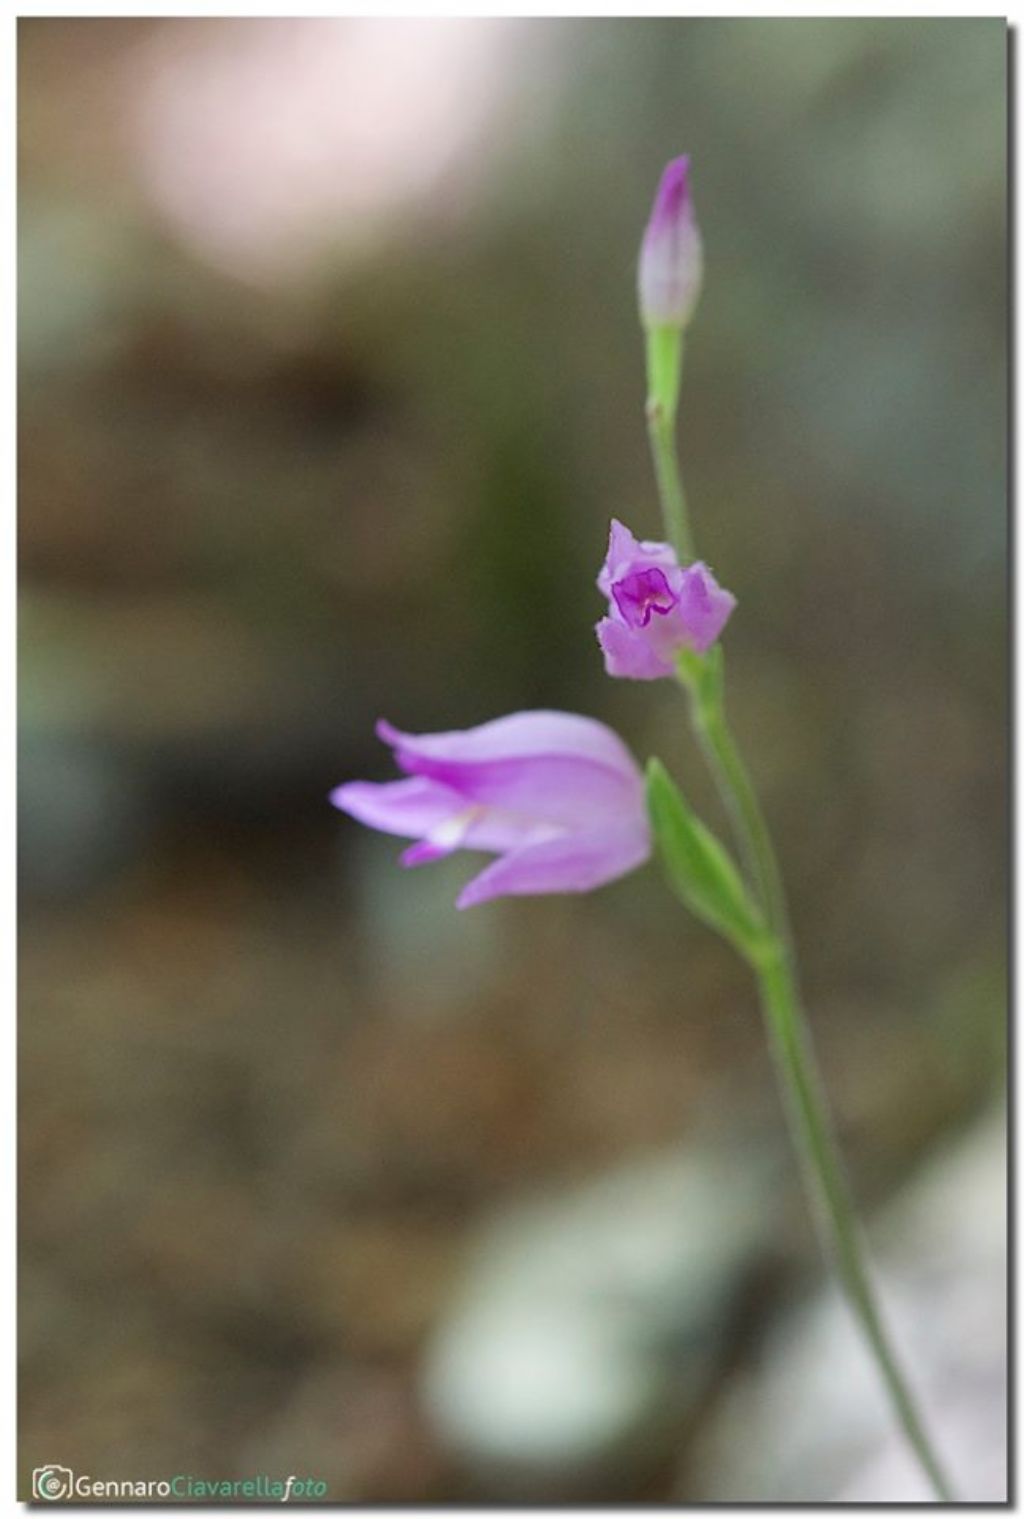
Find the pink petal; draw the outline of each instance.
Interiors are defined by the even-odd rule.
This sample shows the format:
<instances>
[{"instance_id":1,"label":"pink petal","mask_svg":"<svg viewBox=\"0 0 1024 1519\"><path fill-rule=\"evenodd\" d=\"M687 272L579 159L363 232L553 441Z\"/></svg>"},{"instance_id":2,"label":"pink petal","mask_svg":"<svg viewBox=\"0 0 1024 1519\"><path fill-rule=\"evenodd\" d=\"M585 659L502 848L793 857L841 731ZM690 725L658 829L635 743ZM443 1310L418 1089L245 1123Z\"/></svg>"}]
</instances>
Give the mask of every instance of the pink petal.
<instances>
[{"instance_id":1,"label":"pink petal","mask_svg":"<svg viewBox=\"0 0 1024 1519\"><path fill-rule=\"evenodd\" d=\"M655 541L638 541L626 526L616 519L612 519L609 536L609 543L605 561L597 580L598 589L610 600L612 599L612 582L635 570L641 570L654 566L665 568L678 566L674 549L669 544Z\"/></svg>"},{"instance_id":2,"label":"pink petal","mask_svg":"<svg viewBox=\"0 0 1024 1519\"><path fill-rule=\"evenodd\" d=\"M544 840L560 833L549 826L535 824L528 818L465 802L461 797L458 803L460 810L444 819L401 856L401 863L407 867L435 861L459 849L481 850L487 852L503 852Z\"/></svg>"},{"instance_id":3,"label":"pink petal","mask_svg":"<svg viewBox=\"0 0 1024 1519\"><path fill-rule=\"evenodd\" d=\"M516 713L464 730L456 730L438 734L414 735L400 731L382 719L377 725L378 736L395 748L430 759L452 759L462 764L543 755L576 756L593 760L632 776L636 773L636 765L627 747L611 729L594 719L562 711L538 710Z\"/></svg>"},{"instance_id":4,"label":"pink petal","mask_svg":"<svg viewBox=\"0 0 1024 1519\"><path fill-rule=\"evenodd\" d=\"M524 823L553 825L573 829L588 828L617 815L633 815L642 805L642 777L628 750L611 730L598 722L572 714L542 711L516 714L473 729L436 735L405 735L384 722L377 726L381 736L396 746L396 761L409 774L426 777L458 793L465 803L474 803L519 817Z\"/></svg>"},{"instance_id":5,"label":"pink petal","mask_svg":"<svg viewBox=\"0 0 1024 1519\"><path fill-rule=\"evenodd\" d=\"M471 826L476 819L476 809L470 806L450 815L429 830L426 836L406 850L401 857L402 866L411 867L434 861L447 855L462 847Z\"/></svg>"},{"instance_id":6,"label":"pink petal","mask_svg":"<svg viewBox=\"0 0 1024 1519\"><path fill-rule=\"evenodd\" d=\"M674 672L671 660L663 658L654 645L646 630L633 629L618 621L605 617L596 626L597 638L605 657L605 669L610 676L641 680L651 680L671 676Z\"/></svg>"},{"instance_id":7,"label":"pink petal","mask_svg":"<svg viewBox=\"0 0 1024 1519\"><path fill-rule=\"evenodd\" d=\"M633 825L583 834L569 835L524 847L504 855L487 867L464 888L457 900L457 907L466 908L500 896L590 891L638 867L649 857L651 850L649 831L645 816L640 812Z\"/></svg>"},{"instance_id":8,"label":"pink petal","mask_svg":"<svg viewBox=\"0 0 1024 1519\"><path fill-rule=\"evenodd\" d=\"M572 830L585 830L623 814L631 815L642 806L642 785L639 775L628 776L587 759L561 755L527 757L479 763L461 763L450 760L432 760L399 749L397 759L407 771L432 778L459 792L465 804L471 802L506 813L517 814L533 823L545 823Z\"/></svg>"},{"instance_id":9,"label":"pink petal","mask_svg":"<svg viewBox=\"0 0 1024 1519\"><path fill-rule=\"evenodd\" d=\"M705 564L698 562L687 568L679 589L679 603L673 615L685 630L687 641L697 652L704 653L719 636L737 604L734 595L719 586L714 576Z\"/></svg>"},{"instance_id":10,"label":"pink petal","mask_svg":"<svg viewBox=\"0 0 1024 1519\"><path fill-rule=\"evenodd\" d=\"M464 809L465 803L458 793L432 780L417 777L387 783L351 782L335 788L330 794L331 804L371 827L400 836L419 838L454 814Z\"/></svg>"},{"instance_id":11,"label":"pink petal","mask_svg":"<svg viewBox=\"0 0 1024 1519\"><path fill-rule=\"evenodd\" d=\"M597 585L602 594L610 599L612 580L616 578L620 568L628 564L640 554L640 546L631 531L617 519L613 518L610 525L608 546L605 561L598 575Z\"/></svg>"}]
</instances>

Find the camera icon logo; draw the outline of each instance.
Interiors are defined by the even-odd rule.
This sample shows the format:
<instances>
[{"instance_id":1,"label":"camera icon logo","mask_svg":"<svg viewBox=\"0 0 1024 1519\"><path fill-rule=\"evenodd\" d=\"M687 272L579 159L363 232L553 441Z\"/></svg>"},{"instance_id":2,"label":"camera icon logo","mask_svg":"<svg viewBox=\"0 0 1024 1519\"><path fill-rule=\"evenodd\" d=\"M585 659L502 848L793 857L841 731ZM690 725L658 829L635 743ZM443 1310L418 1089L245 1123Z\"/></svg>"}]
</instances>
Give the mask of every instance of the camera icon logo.
<instances>
[{"instance_id":1,"label":"camera icon logo","mask_svg":"<svg viewBox=\"0 0 1024 1519\"><path fill-rule=\"evenodd\" d=\"M58 1501L70 1498L73 1494L74 1478L72 1470L56 1464L48 1464L33 1470L32 1477L33 1500Z\"/></svg>"}]
</instances>

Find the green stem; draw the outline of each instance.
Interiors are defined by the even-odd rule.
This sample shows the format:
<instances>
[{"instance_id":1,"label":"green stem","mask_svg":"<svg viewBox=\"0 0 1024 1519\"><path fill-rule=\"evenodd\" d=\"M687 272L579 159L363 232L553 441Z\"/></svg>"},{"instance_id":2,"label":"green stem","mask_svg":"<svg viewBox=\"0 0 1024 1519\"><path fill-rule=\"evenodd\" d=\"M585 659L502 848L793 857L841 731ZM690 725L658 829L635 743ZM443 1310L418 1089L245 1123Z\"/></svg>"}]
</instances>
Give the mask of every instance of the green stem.
<instances>
[{"instance_id":1,"label":"green stem","mask_svg":"<svg viewBox=\"0 0 1024 1519\"><path fill-rule=\"evenodd\" d=\"M693 546L689 528L687 504L680 474L677 465L673 437L675 420L664 415L657 406L648 406L648 430L668 536L682 563L694 559Z\"/></svg>"},{"instance_id":2,"label":"green stem","mask_svg":"<svg viewBox=\"0 0 1024 1519\"><path fill-rule=\"evenodd\" d=\"M748 954L759 983L762 1006L792 1135L827 1255L833 1259L840 1281L884 1383L901 1428L940 1501L954 1502L952 1492L923 1424L881 1318L859 1234L855 1209L833 1135L825 1094L813 1060L808 1026L800 1001L785 893L771 836L755 790L727 721L724 702L723 657L718 647L704 657L684 652L679 661L679 677L690 693L693 722L721 796L728 809L770 931ZM675 417L682 363L681 334L657 328L647 334L648 428L666 531L681 560L694 558L685 497L675 444Z\"/></svg>"},{"instance_id":3,"label":"green stem","mask_svg":"<svg viewBox=\"0 0 1024 1519\"><path fill-rule=\"evenodd\" d=\"M771 940L753 963L758 978L764 1014L787 1107L791 1131L804 1171L806 1184L814 1202L824 1247L833 1260L840 1280L876 1362L902 1429L940 1501L956 1501L932 1446L894 1352L876 1300L859 1235L855 1210L831 1129L826 1101L810 1048L806 1021L801 1009L789 952L779 940Z\"/></svg>"},{"instance_id":4,"label":"green stem","mask_svg":"<svg viewBox=\"0 0 1024 1519\"><path fill-rule=\"evenodd\" d=\"M784 889L773 843L755 791L726 720L720 685L692 686L694 717L722 795L727 802L772 932L763 950L750 958L758 979L762 1006L793 1138L814 1207L825 1253L833 1259L842 1286L879 1369L901 1427L940 1500L953 1502L951 1490L924 1427L890 1341L877 1304L857 1224L855 1208L832 1131L826 1096L814 1061L806 1018L800 1002Z\"/></svg>"},{"instance_id":5,"label":"green stem","mask_svg":"<svg viewBox=\"0 0 1024 1519\"><path fill-rule=\"evenodd\" d=\"M675 428L682 360L682 334L674 328L654 328L646 334L648 393L646 410L648 433L667 535L681 562L693 560L694 553L686 500L675 444Z\"/></svg>"},{"instance_id":6,"label":"green stem","mask_svg":"<svg viewBox=\"0 0 1024 1519\"><path fill-rule=\"evenodd\" d=\"M728 810L759 900L772 930L788 948L792 943L784 888L768 827L755 790L726 719L722 686L723 657L719 650L713 686L708 682L694 683L684 673L683 678L691 690L694 726L720 795Z\"/></svg>"}]
</instances>

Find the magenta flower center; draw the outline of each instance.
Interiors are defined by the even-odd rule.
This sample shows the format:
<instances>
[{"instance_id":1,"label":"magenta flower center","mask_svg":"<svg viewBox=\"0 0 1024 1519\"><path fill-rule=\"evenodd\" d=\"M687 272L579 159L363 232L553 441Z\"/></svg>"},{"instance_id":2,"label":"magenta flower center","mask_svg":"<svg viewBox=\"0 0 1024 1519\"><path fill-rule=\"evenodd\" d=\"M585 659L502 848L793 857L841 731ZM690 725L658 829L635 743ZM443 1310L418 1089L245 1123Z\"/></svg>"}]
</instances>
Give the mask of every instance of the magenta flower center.
<instances>
[{"instance_id":1,"label":"magenta flower center","mask_svg":"<svg viewBox=\"0 0 1024 1519\"><path fill-rule=\"evenodd\" d=\"M666 576L660 568L652 567L634 572L613 583L611 588L617 606L623 618L628 625L635 628L647 628L653 613L663 617L678 604L678 596L671 590Z\"/></svg>"}]
</instances>

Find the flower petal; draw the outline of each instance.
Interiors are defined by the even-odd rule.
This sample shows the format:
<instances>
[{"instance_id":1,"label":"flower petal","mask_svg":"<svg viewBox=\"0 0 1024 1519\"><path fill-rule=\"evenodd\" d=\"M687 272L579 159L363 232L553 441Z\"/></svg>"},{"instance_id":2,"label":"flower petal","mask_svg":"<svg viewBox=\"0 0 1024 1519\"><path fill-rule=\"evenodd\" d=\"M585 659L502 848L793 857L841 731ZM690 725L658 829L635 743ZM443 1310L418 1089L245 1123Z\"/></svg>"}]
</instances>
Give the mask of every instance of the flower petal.
<instances>
[{"instance_id":1,"label":"flower petal","mask_svg":"<svg viewBox=\"0 0 1024 1519\"><path fill-rule=\"evenodd\" d=\"M351 782L337 787L330 794L331 804L371 827L403 837L420 838L455 814L464 810L466 805L459 793L433 780L416 777L387 783Z\"/></svg>"},{"instance_id":2,"label":"flower petal","mask_svg":"<svg viewBox=\"0 0 1024 1519\"><path fill-rule=\"evenodd\" d=\"M632 532L617 519L612 518L610 526L608 547L605 560L597 579L597 587L605 597L611 598L611 584L621 566L628 565L632 559L639 555L640 547Z\"/></svg>"},{"instance_id":3,"label":"flower petal","mask_svg":"<svg viewBox=\"0 0 1024 1519\"><path fill-rule=\"evenodd\" d=\"M480 763L461 763L450 760L432 760L400 750L397 755L399 763L409 772L430 777L458 791L463 800L505 813L517 814L532 824L544 823L569 831L587 830L616 815L633 814L642 808L642 784L639 776L624 776L621 772L589 760L566 755L534 756Z\"/></svg>"},{"instance_id":4,"label":"flower petal","mask_svg":"<svg viewBox=\"0 0 1024 1519\"><path fill-rule=\"evenodd\" d=\"M469 803L461 793L427 778L415 777L387 783L351 782L338 787L329 795L331 803L357 820L386 833L420 840L401 856L403 865L415 865L437 859L459 847L497 853L549 838L562 832L523 816Z\"/></svg>"},{"instance_id":5,"label":"flower petal","mask_svg":"<svg viewBox=\"0 0 1024 1519\"><path fill-rule=\"evenodd\" d=\"M437 735L405 735L384 722L377 727L381 736L396 746L396 761L409 774L426 777L459 793L463 800L519 817L522 826L544 824L560 829L584 830L604 822L611 815L634 815L643 808L642 777L628 750L611 730L593 720L561 712L527 712L513 715L474 729Z\"/></svg>"},{"instance_id":6,"label":"flower petal","mask_svg":"<svg viewBox=\"0 0 1024 1519\"><path fill-rule=\"evenodd\" d=\"M632 825L572 835L526 846L503 855L468 883L457 899L457 907L466 908L500 896L590 891L632 870L646 861L652 851L646 816L641 813Z\"/></svg>"},{"instance_id":7,"label":"flower petal","mask_svg":"<svg viewBox=\"0 0 1024 1519\"><path fill-rule=\"evenodd\" d=\"M534 822L529 818L476 804L462 805L465 799L459 798L460 811L447 817L427 832L423 838L403 853L401 863L405 866L412 866L437 860L459 849L466 849L500 853L563 835L564 829Z\"/></svg>"},{"instance_id":8,"label":"flower petal","mask_svg":"<svg viewBox=\"0 0 1024 1519\"><path fill-rule=\"evenodd\" d=\"M698 562L686 568L678 591L679 601L674 613L684 626L690 643L697 652L704 653L717 639L737 604L736 599L731 593L719 586L713 574L705 564Z\"/></svg>"},{"instance_id":9,"label":"flower petal","mask_svg":"<svg viewBox=\"0 0 1024 1519\"><path fill-rule=\"evenodd\" d=\"M602 594L612 601L612 582L635 569L641 570L653 566L664 567L677 565L675 551L669 544L655 541L639 541L626 526L616 519L612 519L609 534L609 542L605 562L598 576L597 585Z\"/></svg>"},{"instance_id":10,"label":"flower petal","mask_svg":"<svg viewBox=\"0 0 1024 1519\"><path fill-rule=\"evenodd\" d=\"M463 845L470 829L483 809L470 806L450 815L433 827L424 837L404 851L401 857L401 864L408 868L435 861L452 853Z\"/></svg>"},{"instance_id":11,"label":"flower petal","mask_svg":"<svg viewBox=\"0 0 1024 1519\"><path fill-rule=\"evenodd\" d=\"M644 630L636 630L607 616L599 621L595 631L605 657L605 669L610 676L640 680L664 678L673 674L673 665L670 660L662 657Z\"/></svg>"},{"instance_id":12,"label":"flower petal","mask_svg":"<svg viewBox=\"0 0 1024 1519\"><path fill-rule=\"evenodd\" d=\"M543 755L562 755L588 758L632 776L637 773L637 767L627 747L611 729L596 720L572 713L547 710L536 710L516 713L467 729L436 734L414 735L403 732L384 720L377 724L377 734L394 748L429 759L448 759L468 763Z\"/></svg>"}]
</instances>

